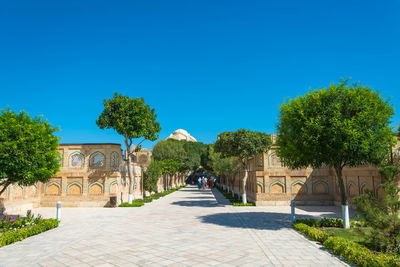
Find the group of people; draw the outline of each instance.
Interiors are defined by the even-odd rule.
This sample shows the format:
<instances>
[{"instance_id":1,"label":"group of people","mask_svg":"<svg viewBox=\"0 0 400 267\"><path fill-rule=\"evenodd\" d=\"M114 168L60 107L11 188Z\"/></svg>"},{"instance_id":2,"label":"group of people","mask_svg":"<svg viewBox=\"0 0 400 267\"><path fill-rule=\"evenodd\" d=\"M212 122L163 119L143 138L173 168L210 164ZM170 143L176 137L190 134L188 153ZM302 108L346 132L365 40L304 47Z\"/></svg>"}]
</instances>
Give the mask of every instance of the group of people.
<instances>
[{"instance_id":1,"label":"group of people","mask_svg":"<svg viewBox=\"0 0 400 267\"><path fill-rule=\"evenodd\" d=\"M198 178L198 188L204 190L207 188L211 188L215 186L216 182L216 178L214 177L210 177L210 178L203 176Z\"/></svg>"}]
</instances>

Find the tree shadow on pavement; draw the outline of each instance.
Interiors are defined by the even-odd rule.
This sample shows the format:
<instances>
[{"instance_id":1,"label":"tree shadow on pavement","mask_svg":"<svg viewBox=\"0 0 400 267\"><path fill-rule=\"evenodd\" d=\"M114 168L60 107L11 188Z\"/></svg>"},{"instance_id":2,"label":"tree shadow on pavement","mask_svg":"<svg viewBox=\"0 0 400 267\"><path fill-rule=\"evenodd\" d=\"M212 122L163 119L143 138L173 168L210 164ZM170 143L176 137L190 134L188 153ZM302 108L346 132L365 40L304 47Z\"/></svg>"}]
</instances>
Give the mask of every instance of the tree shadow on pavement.
<instances>
[{"instance_id":1,"label":"tree shadow on pavement","mask_svg":"<svg viewBox=\"0 0 400 267\"><path fill-rule=\"evenodd\" d=\"M201 216L198 217L202 223L212 224L229 227L236 228L259 229L277 230L285 228L292 228L290 218L290 214L285 213L267 212L234 212L230 213L220 213ZM303 215L296 215L297 219L309 218L313 216Z\"/></svg>"},{"instance_id":2,"label":"tree shadow on pavement","mask_svg":"<svg viewBox=\"0 0 400 267\"><path fill-rule=\"evenodd\" d=\"M196 206L197 207L220 207L224 206L223 204L219 203L214 200L189 200L185 201L178 201L170 203L173 205L176 205L189 207L193 206L192 207Z\"/></svg>"},{"instance_id":3,"label":"tree shadow on pavement","mask_svg":"<svg viewBox=\"0 0 400 267\"><path fill-rule=\"evenodd\" d=\"M341 216L341 206L296 206L296 209L311 213L315 212L320 213L324 213L323 216L319 216L320 218L323 217L333 217L340 218ZM350 219L354 219L357 211L349 206L349 209Z\"/></svg>"}]
</instances>

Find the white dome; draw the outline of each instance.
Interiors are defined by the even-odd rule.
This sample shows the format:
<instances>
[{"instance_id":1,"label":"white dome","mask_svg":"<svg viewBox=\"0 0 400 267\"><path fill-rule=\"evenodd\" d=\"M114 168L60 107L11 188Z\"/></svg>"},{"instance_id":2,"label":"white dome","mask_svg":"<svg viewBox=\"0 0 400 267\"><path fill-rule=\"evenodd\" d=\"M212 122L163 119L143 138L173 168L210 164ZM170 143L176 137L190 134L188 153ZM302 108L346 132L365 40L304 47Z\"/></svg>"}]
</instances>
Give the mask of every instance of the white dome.
<instances>
[{"instance_id":1,"label":"white dome","mask_svg":"<svg viewBox=\"0 0 400 267\"><path fill-rule=\"evenodd\" d=\"M189 134L186 130L182 129L177 129L166 139L170 139L183 140L194 142L197 142L197 140Z\"/></svg>"},{"instance_id":2,"label":"white dome","mask_svg":"<svg viewBox=\"0 0 400 267\"><path fill-rule=\"evenodd\" d=\"M177 134L181 134L186 136L190 136L190 135L186 130L182 129L178 129L174 131L173 134L173 135Z\"/></svg>"}]
</instances>

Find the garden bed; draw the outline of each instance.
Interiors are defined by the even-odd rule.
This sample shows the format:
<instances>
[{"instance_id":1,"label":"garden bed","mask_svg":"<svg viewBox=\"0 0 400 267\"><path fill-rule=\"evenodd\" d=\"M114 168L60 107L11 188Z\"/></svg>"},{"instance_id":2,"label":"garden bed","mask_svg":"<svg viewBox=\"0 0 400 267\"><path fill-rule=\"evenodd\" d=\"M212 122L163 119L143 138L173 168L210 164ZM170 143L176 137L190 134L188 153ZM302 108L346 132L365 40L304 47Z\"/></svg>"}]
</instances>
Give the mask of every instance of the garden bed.
<instances>
[{"instance_id":1,"label":"garden bed","mask_svg":"<svg viewBox=\"0 0 400 267\"><path fill-rule=\"evenodd\" d=\"M133 199L132 204L130 204L126 202L120 204L119 207L138 207L142 206L146 203L149 203L156 199L158 199L172 193L181 189L187 186L188 185L182 185L182 186L161 192L152 194L151 196L145 197L142 199L134 200Z\"/></svg>"},{"instance_id":2,"label":"garden bed","mask_svg":"<svg viewBox=\"0 0 400 267\"><path fill-rule=\"evenodd\" d=\"M216 186L218 187L216 187L221 194L232 203L233 206L255 206L255 203L251 202L247 202L247 204L243 204L243 203L235 193L233 197L232 194L233 193L228 193L227 191L222 189L223 188Z\"/></svg>"},{"instance_id":3,"label":"garden bed","mask_svg":"<svg viewBox=\"0 0 400 267\"><path fill-rule=\"evenodd\" d=\"M390 246L383 248L381 252L375 251L368 247L367 241L364 234L372 229L364 227L354 220L351 221L352 228L348 229L339 228L343 225L342 219L336 218L325 218L321 220L309 219L304 219L296 220L293 225L294 228L309 238L322 244L329 250L335 254L340 256L347 260L350 264L355 264L359 266L400 266L400 258L398 252L398 248L390 248Z\"/></svg>"},{"instance_id":4,"label":"garden bed","mask_svg":"<svg viewBox=\"0 0 400 267\"><path fill-rule=\"evenodd\" d=\"M31 236L41 233L54 228L58 227L59 223L58 219L44 219L39 215L35 217L33 213L29 210L27 213L26 217L15 216L4 214L1 219L0 232L0 247L5 246L24 239Z\"/></svg>"}]
</instances>

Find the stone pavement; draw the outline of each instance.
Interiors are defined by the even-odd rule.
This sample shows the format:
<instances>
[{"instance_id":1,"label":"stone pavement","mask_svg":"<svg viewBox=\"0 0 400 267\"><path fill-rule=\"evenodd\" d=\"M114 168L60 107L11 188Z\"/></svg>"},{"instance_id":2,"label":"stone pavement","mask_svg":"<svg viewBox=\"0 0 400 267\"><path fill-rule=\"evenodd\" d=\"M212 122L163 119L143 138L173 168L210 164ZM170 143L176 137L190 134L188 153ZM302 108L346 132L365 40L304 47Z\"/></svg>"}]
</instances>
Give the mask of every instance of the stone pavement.
<instances>
[{"instance_id":1,"label":"stone pavement","mask_svg":"<svg viewBox=\"0 0 400 267\"><path fill-rule=\"evenodd\" d=\"M191 185L181 190L139 208L62 208L62 221L59 227L0 249L0 266L171 266L342 266L346 264L326 251L318 244L310 241L290 228L290 207L231 207L217 190L200 191ZM337 210L335 207L305 207L295 211L301 216L333 216ZM34 211L42 213L44 217L54 217L56 208L41 208Z\"/></svg>"}]
</instances>

